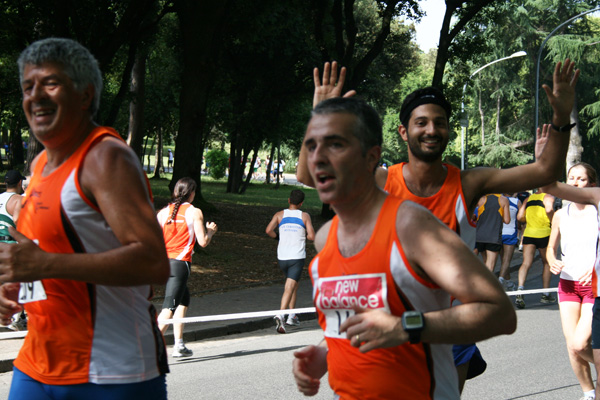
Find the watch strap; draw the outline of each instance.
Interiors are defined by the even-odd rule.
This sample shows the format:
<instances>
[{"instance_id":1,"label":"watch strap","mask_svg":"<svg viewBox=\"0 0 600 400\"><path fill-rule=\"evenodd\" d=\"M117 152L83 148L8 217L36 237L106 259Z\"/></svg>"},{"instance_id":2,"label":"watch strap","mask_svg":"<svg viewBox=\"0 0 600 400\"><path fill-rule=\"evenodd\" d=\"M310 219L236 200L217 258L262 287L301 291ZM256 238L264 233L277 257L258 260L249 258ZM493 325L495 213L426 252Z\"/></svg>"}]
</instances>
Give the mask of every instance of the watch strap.
<instances>
[{"instance_id":1,"label":"watch strap","mask_svg":"<svg viewBox=\"0 0 600 400\"><path fill-rule=\"evenodd\" d=\"M576 123L570 123L566 125L559 127L551 123L551 127L556 131L561 132L570 132L571 129L576 126Z\"/></svg>"},{"instance_id":2,"label":"watch strap","mask_svg":"<svg viewBox=\"0 0 600 400\"><path fill-rule=\"evenodd\" d=\"M412 344L417 344L421 342L421 330L411 330L407 331L409 338L409 342Z\"/></svg>"}]
</instances>

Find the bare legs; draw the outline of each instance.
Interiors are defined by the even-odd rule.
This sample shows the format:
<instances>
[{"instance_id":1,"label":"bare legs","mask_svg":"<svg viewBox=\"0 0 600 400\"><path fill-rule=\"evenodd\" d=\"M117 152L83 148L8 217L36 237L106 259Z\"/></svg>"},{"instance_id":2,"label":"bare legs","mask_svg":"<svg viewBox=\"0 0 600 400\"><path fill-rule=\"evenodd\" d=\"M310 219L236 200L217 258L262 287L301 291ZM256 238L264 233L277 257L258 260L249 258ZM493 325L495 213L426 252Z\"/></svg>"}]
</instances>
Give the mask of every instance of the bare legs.
<instances>
[{"instance_id":1,"label":"bare legs","mask_svg":"<svg viewBox=\"0 0 600 400\"><path fill-rule=\"evenodd\" d=\"M592 313L592 304L582 304L575 302L560 302L559 306L563 331L566 341L568 352L570 362L575 375L583 391L586 392L594 389L594 384L592 379L590 363L594 362L590 343L591 337ZM600 350L594 350L596 352Z\"/></svg>"},{"instance_id":2,"label":"bare legs","mask_svg":"<svg viewBox=\"0 0 600 400\"><path fill-rule=\"evenodd\" d=\"M514 252L516 245L511 245L503 244L503 249L501 259L501 265L500 272L499 276L506 280L510 280L510 265Z\"/></svg>"},{"instance_id":3,"label":"bare legs","mask_svg":"<svg viewBox=\"0 0 600 400\"><path fill-rule=\"evenodd\" d=\"M187 311L188 307L179 304L174 313L169 309L166 308L162 310L158 317L158 320L165 320L173 318L177 319L181 318L185 318ZM183 335L183 323L174 323L173 328L174 340L182 339ZM168 324L159 324L159 328L164 335L168 327Z\"/></svg>"},{"instance_id":4,"label":"bare legs","mask_svg":"<svg viewBox=\"0 0 600 400\"><path fill-rule=\"evenodd\" d=\"M523 288L527 277L528 272L532 264L536 248L534 244L527 244L523 246L523 261L519 269L518 274L518 286Z\"/></svg>"},{"instance_id":5,"label":"bare legs","mask_svg":"<svg viewBox=\"0 0 600 400\"><path fill-rule=\"evenodd\" d=\"M291 309L295 307L297 295L298 287L298 282L290 278L286 278L286 284L285 282L284 292L281 301L280 310Z\"/></svg>"}]
</instances>

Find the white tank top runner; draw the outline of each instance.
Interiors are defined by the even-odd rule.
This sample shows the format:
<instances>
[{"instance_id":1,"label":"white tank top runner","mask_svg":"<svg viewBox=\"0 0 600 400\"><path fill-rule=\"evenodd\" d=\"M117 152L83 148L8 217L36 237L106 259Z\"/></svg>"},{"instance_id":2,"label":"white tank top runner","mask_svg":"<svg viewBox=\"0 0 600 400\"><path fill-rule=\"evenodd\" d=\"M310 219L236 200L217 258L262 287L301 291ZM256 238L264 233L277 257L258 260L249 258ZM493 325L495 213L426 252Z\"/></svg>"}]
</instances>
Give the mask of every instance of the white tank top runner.
<instances>
[{"instance_id":1,"label":"white tank top runner","mask_svg":"<svg viewBox=\"0 0 600 400\"><path fill-rule=\"evenodd\" d=\"M592 206L586 207L579 215L573 216L574 205L570 203L563 210L560 221L561 247L561 254L564 267L561 273L561 279L578 281L587 271L594 266L596 255L598 239L598 214L596 208Z\"/></svg>"},{"instance_id":2,"label":"white tank top runner","mask_svg":"<svg viewBox=\"0 0 600 400\"><path fill-rule=\"evenodd\" d=\"M302 217L302 210L292 210L286 209L279 225L279 231L278 260L289 260L302 259L306 258L305 246L306 238L306 229Z\"/></svg>"}]
</instances>

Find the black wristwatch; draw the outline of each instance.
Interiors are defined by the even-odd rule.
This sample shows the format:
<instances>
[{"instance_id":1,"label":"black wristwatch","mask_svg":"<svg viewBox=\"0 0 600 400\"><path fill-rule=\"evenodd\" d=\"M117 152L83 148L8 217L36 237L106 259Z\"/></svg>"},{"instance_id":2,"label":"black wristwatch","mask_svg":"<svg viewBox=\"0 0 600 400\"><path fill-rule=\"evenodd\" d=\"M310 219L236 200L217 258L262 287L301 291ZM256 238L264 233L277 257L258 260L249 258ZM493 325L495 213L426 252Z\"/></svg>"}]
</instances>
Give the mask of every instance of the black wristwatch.
<instances>
[{"instance_id":1,"label":"black wristwatch","mask_svg":"<svg viewBox=\"0 0 600 400\"><path fill-rule=\"evenodd\" d=\"M576 126L576 123L572 123L559 127L551 123L551 127L556 131L563 133L566 132L570 132L571 129Z\"/></svg>"},{"instance_id":2,"label":"black wristwatch","mask_svg":"<svg viewBox=\"0 0 600 400\"><path fill-rule=\"evenodd\" d=\"M408 333L409 337L409 343L414 344L421 342L421 333L425 326L425 322L424 317L422 312L418 311L407 311L403 313L401 320L403 329Z\"/></svg>"}]
</instances>

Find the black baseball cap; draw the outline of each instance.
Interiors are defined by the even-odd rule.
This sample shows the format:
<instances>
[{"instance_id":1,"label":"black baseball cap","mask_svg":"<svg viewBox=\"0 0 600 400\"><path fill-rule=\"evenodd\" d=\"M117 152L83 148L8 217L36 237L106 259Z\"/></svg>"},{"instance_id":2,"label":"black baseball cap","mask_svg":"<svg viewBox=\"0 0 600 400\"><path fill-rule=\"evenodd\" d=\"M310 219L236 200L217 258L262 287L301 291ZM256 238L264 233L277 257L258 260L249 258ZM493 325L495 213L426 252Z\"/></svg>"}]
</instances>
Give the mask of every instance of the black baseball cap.
<instances>
[{"instance_id":1,"label":"black baseball cap","mask_svg":"<svg viewBox=\"0 0 600 400\"><path fill-rule=\"evenodd\" d=\"M11 185L16 184L21 180L27 179L17 170L10 170L6 173L5 177L5 181L6 183Z\"/></svg>"}]
</instances>

